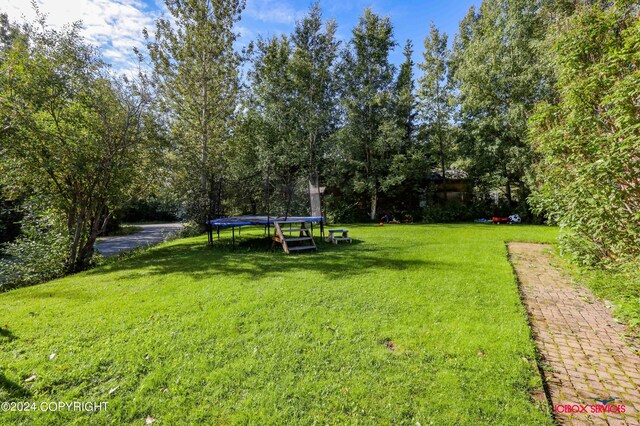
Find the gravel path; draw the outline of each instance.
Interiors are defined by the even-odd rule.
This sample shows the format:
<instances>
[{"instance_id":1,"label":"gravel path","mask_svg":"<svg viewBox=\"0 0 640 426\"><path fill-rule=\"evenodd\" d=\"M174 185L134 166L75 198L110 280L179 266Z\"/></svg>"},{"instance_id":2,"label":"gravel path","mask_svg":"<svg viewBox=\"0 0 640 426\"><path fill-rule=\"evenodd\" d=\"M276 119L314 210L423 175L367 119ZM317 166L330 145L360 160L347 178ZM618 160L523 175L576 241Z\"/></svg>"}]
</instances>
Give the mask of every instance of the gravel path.
<instances>
[{"instance_id":1,"label":"gravel path","mask_svg":"<svg viewBox=\"0 0 640 426\"><path fill-rule=\"evenodd\" d=\"M95 247L103 256L110 256L139 247L153 245L162 242L166 237L178 232L183 228L183 224L179 223L167 223L165 224L153 224L135 225L144 228L140 232L133 234L121 236L107 237L101 238L96 242Z\"/></svg>"}]
</instances>

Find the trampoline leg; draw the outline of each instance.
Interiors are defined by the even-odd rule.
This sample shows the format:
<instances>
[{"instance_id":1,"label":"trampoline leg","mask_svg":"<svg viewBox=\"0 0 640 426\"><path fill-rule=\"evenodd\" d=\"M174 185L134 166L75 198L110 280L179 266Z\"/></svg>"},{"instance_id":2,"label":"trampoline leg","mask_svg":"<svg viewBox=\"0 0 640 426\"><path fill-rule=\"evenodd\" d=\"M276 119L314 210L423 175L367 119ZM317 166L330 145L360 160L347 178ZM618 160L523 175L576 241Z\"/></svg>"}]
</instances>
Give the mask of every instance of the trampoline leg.
<instances>
[{"instance_id":1,"label":"trampoline leg","mask_svg":"<svg viewBox=\"0 0 640 426\"><path fill-rule=\"evenodd\" d=\"M232 249L235 245L235 227L232 227Z\"/></svg>"},{"instance_id":2,"label":"trampoline leg","mask_svg":"<svg viewBox=\"0 0 640 426\"><path fill-rule=\"evenodd\" d=\"M220 239L220 228L219 226L215 228L217 228L217 237L219 241Z\"/></svg>"}]
</instances>

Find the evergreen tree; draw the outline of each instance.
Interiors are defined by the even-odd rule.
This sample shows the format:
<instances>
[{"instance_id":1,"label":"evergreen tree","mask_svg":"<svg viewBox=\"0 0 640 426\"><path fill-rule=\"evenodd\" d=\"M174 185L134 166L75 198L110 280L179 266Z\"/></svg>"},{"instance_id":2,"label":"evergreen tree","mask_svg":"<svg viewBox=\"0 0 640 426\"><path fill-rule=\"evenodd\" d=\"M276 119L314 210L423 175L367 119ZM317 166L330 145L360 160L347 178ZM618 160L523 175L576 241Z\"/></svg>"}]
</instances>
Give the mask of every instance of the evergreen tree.
<instances>
[{"instance_id":1,"label":"evergreen tree","mask_svg":"<svg viewBox=\"0 0 640 426\"><path fill-rule=\"evenodd\" d=\"M415 122L416 116L416 110L415 83L413 73L414 63L412 58L413 52L413 48L412 41L408 39L403 50L404 60L400 66L394 89L396 114L399 128L403 129L403 149L411 149L415 138L416 126Z\"/></svg>"},{"instance_id":2,"label":"evergreen tree","mask_svg":"<svg viewBox=\"0 0 640 426\"><path fill-rule=\"evenodd\" d=\"M285 214L290 211L296 184L308 169L308 154L306 142L301 136L301 132L297 125L299 118L296 107L299 102L292 71L292 58L293 48L289 38L284 36L258 40L252 69L249 74L251 91L246 100L245 110L242 120L242 131L238 136L243 137L245 142L254 147L249 148L257 154L252 163L256 172L261 176L265 186L264 190L266 194L265 207L270 214Z\"/></svg>"},{"instance_id":3,"label":"evergreen tree","mask_svg":"<svg viewBox=\"0 0 640 426\"><path fill-rule=\"evenodd\" d=\"M447 46L447 35L439 31L432 22L430 28L430 33L424 40L423 62L419 65L424 74L419 79L418 97L419 101L419 115L422 128L421 136L427 143L430 156L436 160L441 172L444 186L446 186L446 171L453 159L454 143L453 131L451 124L453 112L451 105L452 87L447 78L448 67L447 60L449 53ZM446 200L446 189L444 193Z\"/></svg>"}]
</instances>

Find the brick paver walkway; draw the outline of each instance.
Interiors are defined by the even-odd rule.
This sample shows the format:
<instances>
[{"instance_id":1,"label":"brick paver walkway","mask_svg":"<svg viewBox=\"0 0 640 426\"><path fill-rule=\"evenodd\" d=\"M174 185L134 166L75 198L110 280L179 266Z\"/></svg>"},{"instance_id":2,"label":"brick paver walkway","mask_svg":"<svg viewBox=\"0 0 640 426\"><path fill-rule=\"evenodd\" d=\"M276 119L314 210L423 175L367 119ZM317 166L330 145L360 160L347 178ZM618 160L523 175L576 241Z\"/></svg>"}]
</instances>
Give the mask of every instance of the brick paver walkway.
<instances>
[{"instance_id":1,"label":"brick paver walkway","mask_svg":"<svg viewBox=\"0 0 640 426\"><path fill-rule=\"evenodd\" d=\"M572 284L568 278L551 265L550 246L530 243L509 243L509 250L513 264L520 281L524 300L529 316L538 350L542 358L544 373L558 423L573 425L593 424L600 425L640 425L640 357L637 351L624 341L625 328L614 321L608 309L586 289ZM601 399L617 398L605 406L596 400ZM622 411L622 404L625 412L597 412L601 410ZM557 411L581 411L571 413Z\"/></svg>"}]
</instances>

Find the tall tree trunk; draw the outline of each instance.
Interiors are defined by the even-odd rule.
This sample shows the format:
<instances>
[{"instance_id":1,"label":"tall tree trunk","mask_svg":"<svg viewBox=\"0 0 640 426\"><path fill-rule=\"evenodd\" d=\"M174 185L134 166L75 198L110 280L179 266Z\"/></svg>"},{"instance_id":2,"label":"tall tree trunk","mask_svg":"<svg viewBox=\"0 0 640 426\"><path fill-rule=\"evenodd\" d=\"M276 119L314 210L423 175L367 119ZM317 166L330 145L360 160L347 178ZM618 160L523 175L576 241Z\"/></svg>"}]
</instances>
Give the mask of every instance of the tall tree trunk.
<instances>
[{"instance_id":1,"label":"tall tree trunk","mask_svg":"<svg viewBox=\"0 0 640 426\"><path fill-rule=\"evenodd\" d=\"M319 180L318 176L316 172L312 172L312 173L309 177L309 190L310 202L311 216L317 217L322 216L320 195L319 188Z\"/></svg>"},{"instance_id":2,"label":"tall tree trunk","mask_svg":"<svg viewBox=\"0 0 640 426\"><path fill-rule=\"evenodd\" d=\"M519 203L521 207L525 207L520 211L526 212L527 216L530 216L528 200L528 193L527 188L524 182L520 181L518 184L519 190Z\"/></svg>"},{"instance_id":3,"label":"tall tree trunk","mask_svg":"<svg viewBox=\"0 0 640 426\"><path fill-rule=\"evenodd\" d=\"M505 194L508 201L509 207L511 207L513 202L512 199L511 182L507 179L506 185L505 188Z\"/></svg>"},{"instance_id":4,"label":"tall tree trunk","mask_svg":"<svg viewBox=\"0 0 640 426\"><path fill-rule=\"evenodd\" d=\"M441 160L442 182L442 186L444 199L445 203L448 199L447 190L446 167L446 164L443 149L441 149Z\"/></svg>"},{"instance_id":5,"label":"tall tree trunk","mask_svg":"<svg viewBox=\"0 0 640 426\"><path fill-rule=\"evenodd\" d=\"M204 70L203 70L201 94L202 98L201 115L200 119L201 135L201 174L200 178L201 182L201 196L202 198L200 207L199 218L200 226L204 228L207 217L210 213L211 199L212 197L208 189L209 185L208 184L209 179L207 166L208 160L208 138L209 140L208 127L207 104L208 100L206 84L206 75ZM204 55L202 58L204 64Z\"/></svg>"},{"instance_id":6,"label":"tall tree trunk","mask_svg":"<svg viewBox=\"0 0 640 426\"><path fill-rule=\"evenodd\" d=\"M76 217L76 220L74 224L74 229L70 230L73 236L71 245L69 258L66 266L67 272L71 273L76 271L76 265L80 249L80 242L82 234L86 212L86 208L83 207L80 212Z\"/></svg>"},{"instance_id":7,"label":"tall tree trunk","mask_svg":"<svg viewBox=\"0 0 640 426\"><path fill-rule=\"evenodd\" d=\"M377 211L378 193L376 188L373 188L371 194L370 216L370 218L372 221L376 220Z\"/></svg>"},{"instance_id":8,"label":"tall tree trunk","mask_svg":"<svg viewBox=\"0 0 640 426\"><path fill-rule=\"evenodd\" d=\"M319 188L319 174L317 165L316 148L317 150L316 142L317 142L315 133L312 133L309 138L309 151L310 155L309 160L310 164L309 165L311 171L309 178L309 188L310 204L311 216L319 217L322 216L320 195Z\"/></svg>"}]
</instances>

